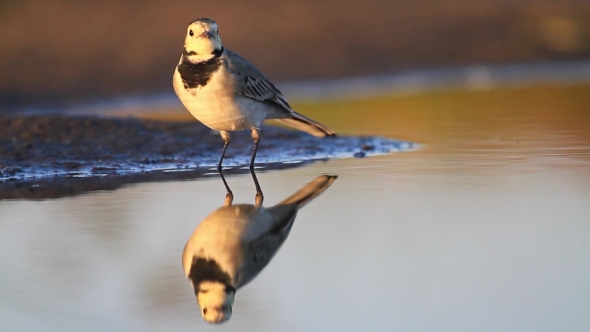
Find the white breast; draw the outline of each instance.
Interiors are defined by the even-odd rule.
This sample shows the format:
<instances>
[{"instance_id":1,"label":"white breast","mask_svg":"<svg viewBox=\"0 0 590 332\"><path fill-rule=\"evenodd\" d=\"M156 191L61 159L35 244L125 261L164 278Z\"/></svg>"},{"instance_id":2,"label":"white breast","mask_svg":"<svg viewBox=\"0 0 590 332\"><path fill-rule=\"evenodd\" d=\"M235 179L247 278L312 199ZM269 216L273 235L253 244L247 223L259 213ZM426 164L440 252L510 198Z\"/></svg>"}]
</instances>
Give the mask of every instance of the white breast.
<instances>
[{"instance_id":1,"label":"white breast","mask_svg":"<svg viewBox=\"0 0 590 332\"><path fill-rule=\"evenodd\" d=\"M238 96L234 93L234 84L232 78L224 65L219 70L212 75L207 85L193 89L185 89L180 75L177 69L174 74L173 85L176 93L183 104L194 117L205 125L214 130L229 131L248 129L259 126L266 116L265 104L249 98Z\"/></svg>"},{"instance_id":2,"label":"white breast","mask_svg":"<svg viewBox=\"0 0 590 332\"><path fill-rule=\"evenodd\" d=\"M265 208L258 209L251 205L233 205L219 208L206 217L195 230L185 246L183 253L183 265L187 277L190 272L193 257L197 256L215 260L223 270L229 274L236 283L237 288L241 287L243 281L242 276L246 275L251 277L257 274L261 270L253 270L246 263L251 254L249 250L252 243L266 234L274 224L272 217Z\"/></svg>"}]
</instances>

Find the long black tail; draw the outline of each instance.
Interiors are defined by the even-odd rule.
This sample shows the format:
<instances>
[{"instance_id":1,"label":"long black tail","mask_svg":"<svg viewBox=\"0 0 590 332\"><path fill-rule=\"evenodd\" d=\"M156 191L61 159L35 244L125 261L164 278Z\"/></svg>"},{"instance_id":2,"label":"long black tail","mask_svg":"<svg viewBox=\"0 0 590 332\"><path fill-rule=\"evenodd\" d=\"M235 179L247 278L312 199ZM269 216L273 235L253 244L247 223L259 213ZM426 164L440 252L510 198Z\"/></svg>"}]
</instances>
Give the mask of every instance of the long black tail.
<instances>
[{"instance_id":1,"label":"long black tail","mask_svg":"<svg viewBox=\"0 0 590 332\"><path fill-rule=\"evenodd\" d=\"M322 138L328 136L334 136L337 134L325 126L300 114L293 112L292 118L287 118L275 119L279 122L290 126L308 133L314 136Z\"/></svg>"}]
</instances>

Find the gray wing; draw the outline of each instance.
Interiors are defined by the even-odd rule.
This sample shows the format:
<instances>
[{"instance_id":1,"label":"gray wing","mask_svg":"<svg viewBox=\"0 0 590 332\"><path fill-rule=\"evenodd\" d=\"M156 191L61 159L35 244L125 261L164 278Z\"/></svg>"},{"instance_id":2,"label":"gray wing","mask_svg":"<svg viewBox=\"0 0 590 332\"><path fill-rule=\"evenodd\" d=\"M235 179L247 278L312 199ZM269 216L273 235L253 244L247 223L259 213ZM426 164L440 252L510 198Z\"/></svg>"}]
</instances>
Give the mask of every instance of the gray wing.
<instances>
[{"instance_id":1,"label":"gray wing","mask_svg":"<svg viewBox=\"0 0 590 332\"><path fill-rule=\"evenodd\" d=\"M262 72L251 63L236 53L229 50L225 49L227 63L232 72L235 76L235 84L238 94L260 101L269 101L277 104L287 110L292 112L292 110L285 97L275 85L266 77L262 73Z\"/></svg>"},{"instance_id":2,"label":"gray wing","mask_svg":"<svg viewBox=\"0 0 590 332\"><path fill-rule=\"evenodd\" d=\"M296 206L282 206L280 211L272 211L274 218L278 217L279 222L267 232L261 235L247 245L246 267L243 272L239 281L239 287L243 286L254 278L270 261L284 242L289 234L294 222L297 212Z\"/></svg>"}]
</instances>

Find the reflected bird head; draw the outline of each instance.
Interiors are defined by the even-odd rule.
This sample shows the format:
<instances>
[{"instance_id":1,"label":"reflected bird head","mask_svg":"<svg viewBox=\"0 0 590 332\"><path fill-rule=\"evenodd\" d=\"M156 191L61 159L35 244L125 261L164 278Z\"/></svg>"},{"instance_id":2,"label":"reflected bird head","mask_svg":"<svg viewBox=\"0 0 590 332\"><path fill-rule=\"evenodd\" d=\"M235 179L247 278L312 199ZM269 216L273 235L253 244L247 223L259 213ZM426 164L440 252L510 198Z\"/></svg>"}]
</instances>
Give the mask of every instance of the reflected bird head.
<instances>
[{"instance_id":1,"label":"reflected bird head","mask_svg":"<svg viewBox=\"0 0 590 332\"><path fill-rule=\"evenodd\" d=\"M234 299L235 290L218 282L202 281L196 293L198 303L200 307L203 318L206 322L217 324L222 323L230 319L232 314L232 307Z\"/></svg>"},{"instance_id":2,"label":"reflected bird head","mask_svg":"<svg viewBox=\"0 0 590 332\"><path fill-rule=\"evenodd\" d=\"M190 23L187 29L184 46L184 53L187 58L194 62L205 61L215 56L220 54L223 48L216 21L205 18L200 18Z\"/></svg>"}]
</instances>

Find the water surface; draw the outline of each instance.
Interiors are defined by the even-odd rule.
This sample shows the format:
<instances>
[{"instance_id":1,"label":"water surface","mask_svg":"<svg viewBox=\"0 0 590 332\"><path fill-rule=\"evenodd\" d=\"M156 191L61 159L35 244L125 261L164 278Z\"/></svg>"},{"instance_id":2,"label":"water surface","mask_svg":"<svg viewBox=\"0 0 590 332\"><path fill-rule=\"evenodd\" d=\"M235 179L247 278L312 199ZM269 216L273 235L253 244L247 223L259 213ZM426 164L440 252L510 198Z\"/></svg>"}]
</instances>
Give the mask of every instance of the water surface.
<instances>
[{"instance_id":1,"label":"water surface","mask_svg":"<svg viewBox=\"0 0 590 332\"><path fill-rule=\"evenodd\" d=\"M425 144L417 151L368 158L335 160L287 170L257 173L268 206L281 200L320 174L337 174L339 178L325 193L300 211L289 238L272 262L253 282L238 292L231 321L221 326L210 326L202 320L190 285L184 276L180 259L183 246L200 220L224 202L225 190L217 175L188 181L136 184L113 191L45 201L0 201L0 327L1 331L144 331L193 330L296 331L363 330L402 331L582 331L590 329L590 163L590 88L529 88L439 92L424 96L401 97L299 106L298 110L343 133L382 135ZM249 175L228 177L237 202L253 203L255 191Z\"/></svg>"}]
</instances>

